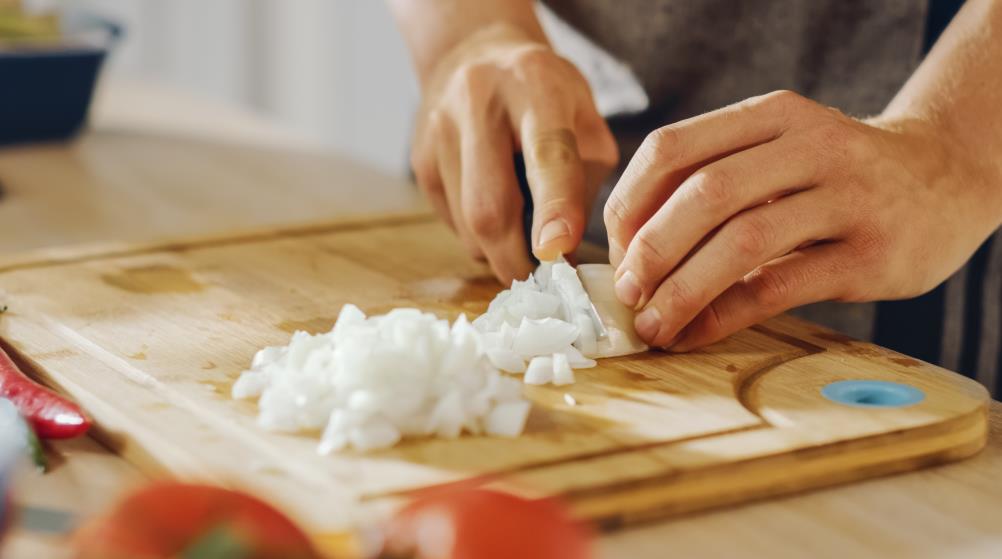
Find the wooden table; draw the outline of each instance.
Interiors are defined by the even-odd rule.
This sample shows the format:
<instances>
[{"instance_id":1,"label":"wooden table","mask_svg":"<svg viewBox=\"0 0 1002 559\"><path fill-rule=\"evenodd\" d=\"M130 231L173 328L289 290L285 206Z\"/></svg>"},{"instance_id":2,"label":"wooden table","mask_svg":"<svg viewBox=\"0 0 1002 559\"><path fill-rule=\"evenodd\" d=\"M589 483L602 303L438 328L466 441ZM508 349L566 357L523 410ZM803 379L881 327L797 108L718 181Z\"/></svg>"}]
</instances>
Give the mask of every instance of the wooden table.
<instances>
[{"instance_id":1,"label":"wooden table","mask_svg":"<svg viewBox=\"0 0 1002 559\"><path fill-rule=\"evenodd\" d=\"M0 151L0 180L8 183L8 197L0 203L0 263L59 257L67 246L93 245L95 251L113 250L127 242L156 242L163 238L203 236L226 230L271 226L327 217L333 212L393 212L422 207L411 187L342 159L319 155L304 140L294 153L273 148L270 139L295 136L287 131L269 135L274 126L251 115L229 112L215 128L208 127L191 138L174 129L176 122L99 112L97 130L66 146L41 146ZM634 528L603 536L598 544L603 558L702 557L1001 557L1002 545L1002 404L994 403L991 411L992 433L988 448L972 459L958 464ZM143 481L143 476L124 461L89 439L54 444L55 468L44 477L26 473L17 483L17 502L31 507L64 511L83 519L107 506L118 495ZM60 538L14 528L4 549L4 557L61 557L67 554ZM325 186L331 175L381 185L372 192L394 191L395 195L346 199ZM184 99L178 110L196 124L219 119L216 111ZM285 203L269 189L277 182L301 194L303 203ZM105 92L126 107L136 87ZM233 132L225 141L211 134L220 130ZM232 139L249 140L253 146L233 146Z\"/></svg>"},{"instance_id":2,"label":"wooden table","mask_svg":"<svg viewBox=\"0 0 1002 559\"><path fill-rule=\"evenodd\" d=\"M647 525L606 535L598 542L602 557L610 559L680 557L845 558L917 558L996 558L1002 556L1002 482L1002 403L994 403L991 413L992 434L987 448L976 457L960 463L855 484ZM142 476L130 465L88 439L53 445L63 459L51 474L21 483L17 501L28 505L71 511L84 517L102 509L126 489L142 482ZM3 557L15 558L66 557L59 538L15 530Z\"/></svg>"}]
</instances>

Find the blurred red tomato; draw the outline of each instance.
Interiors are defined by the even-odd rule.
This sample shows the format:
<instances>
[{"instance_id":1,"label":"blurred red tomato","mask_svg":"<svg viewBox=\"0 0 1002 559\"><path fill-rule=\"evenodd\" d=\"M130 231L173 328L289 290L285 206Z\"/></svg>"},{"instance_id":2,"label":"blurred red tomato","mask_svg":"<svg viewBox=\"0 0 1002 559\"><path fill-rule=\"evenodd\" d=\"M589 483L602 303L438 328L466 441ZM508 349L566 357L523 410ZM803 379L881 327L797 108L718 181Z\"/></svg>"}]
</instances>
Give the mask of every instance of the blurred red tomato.
<instances>
[{"instance_id":1,"label":"blurred red tomato","mask_svg":"<svg viewBox=\"0 0 1002 559\"><path fill-rule=\"evenodd\" d=\"M481 489L443 492L420 498L403 509L386 528L380 557L402 557L424 559L588 559L590 555L590 531L573 519L564 507L554 500L528 500L510 494Z\"/></svg>"},{"instance_id":2,"label":"blurred red tomato","mask_svg":"<svg viewBox=\"0 0 1002 559\"><path fill-rule=\"evenodd\" d=\"M146 487L128 496L108 514L83 527L73 538L77 559L158 559L172 557L196 559L315 559L319 557L307 536L284 515L262 501L246 494L210 486L162 482Z\"/></svg>"}]
</instances>

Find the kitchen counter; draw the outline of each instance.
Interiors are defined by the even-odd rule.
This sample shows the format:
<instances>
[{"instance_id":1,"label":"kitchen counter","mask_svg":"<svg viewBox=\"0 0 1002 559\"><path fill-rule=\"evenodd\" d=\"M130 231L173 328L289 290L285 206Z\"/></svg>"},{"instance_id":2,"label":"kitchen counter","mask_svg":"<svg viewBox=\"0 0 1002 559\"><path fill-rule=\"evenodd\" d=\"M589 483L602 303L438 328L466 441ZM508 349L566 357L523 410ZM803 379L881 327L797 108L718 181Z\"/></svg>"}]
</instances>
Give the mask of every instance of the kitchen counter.
<instances>
[{"instance_id":1,"label":"kitchen counter","mask_svg":"<svg viewBox=\"0 0 1002 559\"><path fill-rule=\"evenodd\" d=\"M92 130L71 144L0 149L0 181L8 184L7 196L0 203L0 268L88 251L106 251L130 243L146 243L323 219L332 212L381 213L423 209L423 203L410 186L345 159L325 155L315 143L252 113L212 106L190 96L141 84L111 83L101 91ZM991 433L988 447L974 458L950 465L631 528L602 536L598 544L603 558L701 557L1002 557L1002 404L994 402L990 411ZM54 469L43 477L27 472L18 483L16 501L35 510L57 510L82 520L107 506L116 496L145 480L141 472L89 438L53 444ZM67 554L60 537L14 528L4 549L4 557L59 557ZM325 177L335 175L369 183L377 180L400 195L344 198L326 188ZM282 204L269 187L277 182L314 203Z\"/></svg>"}]
</instances>

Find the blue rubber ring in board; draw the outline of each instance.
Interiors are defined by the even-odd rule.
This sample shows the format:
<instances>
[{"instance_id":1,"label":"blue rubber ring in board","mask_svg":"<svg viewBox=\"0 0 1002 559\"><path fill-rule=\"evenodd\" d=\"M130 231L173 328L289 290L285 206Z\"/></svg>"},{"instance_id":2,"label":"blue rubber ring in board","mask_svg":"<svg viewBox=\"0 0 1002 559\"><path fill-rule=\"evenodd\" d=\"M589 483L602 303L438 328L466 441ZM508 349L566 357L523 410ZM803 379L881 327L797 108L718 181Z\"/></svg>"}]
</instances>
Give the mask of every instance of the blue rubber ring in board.
<instances>
[{"instance_id":1,"label":"blue rubber ring in board","mask_svg":"<svg viewBox=\"0 0 1002 559\"><path fill-rule=\"evenodd\" d=\"M822 388L821 394L828 399L837 403L850 406L868 408L900 408L915 404L924 400L925 396L923 391L913 386L893 382L870 380L848 380L831 383Z\"/></svg>"}]
</instances>

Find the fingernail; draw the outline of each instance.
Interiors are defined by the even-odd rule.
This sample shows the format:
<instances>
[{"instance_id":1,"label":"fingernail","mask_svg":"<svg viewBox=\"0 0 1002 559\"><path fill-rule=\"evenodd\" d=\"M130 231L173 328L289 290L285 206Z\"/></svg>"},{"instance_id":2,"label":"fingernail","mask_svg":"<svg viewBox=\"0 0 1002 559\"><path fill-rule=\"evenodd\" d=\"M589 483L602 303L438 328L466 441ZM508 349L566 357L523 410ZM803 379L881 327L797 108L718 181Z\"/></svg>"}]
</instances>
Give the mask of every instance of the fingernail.
<instances>
[{"instance_id":1,"label":"fingernail","mask_svg":"<svg viewBox=\"0 0 1002 559\"><path fill-rule=\"evenodd\" d=\"M637 316L635 320L635 327L638 334L641 338L647 341L652 341L656 338L661 326L661 316L659 311L654 307L649 307Z\"/></svg>"},{"instance_id":2,"label":"fingernail","mask_svg":"<svg viewBox=\"0 0 1002 559\"><path fill-rule=\"evenodd\" d=\"M548 222L541 228L538 239L537 248L542 248L553 241L562 237L569 236L570 232L566 223L560 219L555 219Z\"/></svg>"},{"instance_id":3,"label":"fingernail","mask_svg":"<svg viewBox=\"0 0 1002 559\"><path fill-rule=\"evenodd\" d=\"M641 296L641 289L634 273L629 270L622 274L615 284L614 288L617 296L621 302L631 308L636 308Z\"/></svg>"}]
</instances>

